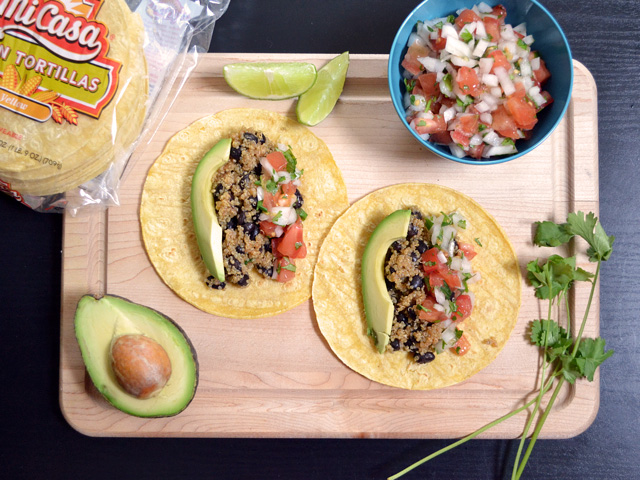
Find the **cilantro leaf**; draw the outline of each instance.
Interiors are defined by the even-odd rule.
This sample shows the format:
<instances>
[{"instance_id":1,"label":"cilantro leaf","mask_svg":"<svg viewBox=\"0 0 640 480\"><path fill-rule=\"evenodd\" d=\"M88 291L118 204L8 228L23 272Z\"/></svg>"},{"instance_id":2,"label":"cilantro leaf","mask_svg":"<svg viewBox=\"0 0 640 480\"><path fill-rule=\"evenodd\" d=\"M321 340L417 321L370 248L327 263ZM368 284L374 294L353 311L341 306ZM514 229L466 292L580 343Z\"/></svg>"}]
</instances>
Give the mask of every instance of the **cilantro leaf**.
<instances>
[{"instance_id":1,"label":"cilantro leaf","mask_svg":"<svg viewBox=\"0 0 640 480\"><path fill-rule=\"evenodd\" d=\"M605 340L601 338L591 339L593 338L586 338L581 341L576 355L575 362L580 372L581 376L586 377L589 381L593 381L593 377L596 369L601 364L615 352L612 350L605 351Z\"/></svg>"},{"instance_id":2,"label":"cilantro leaf","mask_svg":"<svg viewBox=\"0 0 640 480\"><path fill-rule=\"evenodd\" d=\"M560 293L569 289L576 278L575 257L564 258L558 255L552 255L541 266L535 259L527 264L527 278L535 289L535 296L541 299L552 299L559 295Z\"/></svg>"},{"instance_id":3,"label":"cilantro leaf","mask_svg":"<svg viewBox=\"0 0 640 480\"><path fill-rule=\"evenodd\" d=\"M590 261L595 262L600 260L605 261L609 258L612 252L612 247L615 237L607 235L595 215L591 212L586 215L580 211L576 213L570 213L567 219L568 230L574 235L580 236L588 243L590 247L587 251Z\"/></svg>"},{"instance_id":4,"label":"cilantro leaf","mask_svg":"<svg viewBox=\"0 0 640 480\"><path fill-rule=\"evenodd\" d=\"M566 223L560 224L552 222L548 222L536 222L536 234L532 242L541 247L557 247L566 243L573 238L573 235L566 230L568 226Z\"/></svg>"}]
</instances>

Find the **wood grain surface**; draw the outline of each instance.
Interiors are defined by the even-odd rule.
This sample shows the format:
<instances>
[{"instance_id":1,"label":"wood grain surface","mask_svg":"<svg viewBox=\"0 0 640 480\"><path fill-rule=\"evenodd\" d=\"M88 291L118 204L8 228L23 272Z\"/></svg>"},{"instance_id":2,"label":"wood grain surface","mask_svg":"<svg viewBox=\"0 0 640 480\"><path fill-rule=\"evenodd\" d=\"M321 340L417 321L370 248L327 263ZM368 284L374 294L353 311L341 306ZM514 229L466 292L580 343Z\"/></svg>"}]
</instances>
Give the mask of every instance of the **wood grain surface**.
<instances>
[{"instance_id":1,"label":"wood grain surface","mask_svg":"<svg viewBox=\"0 0 640 480\"><path fill-rule=\"evenodd\" d=\"M244 60L306 60L321 66L333 55L262 55L206 54L148 145L144 141L134 156L135 164L126 176L120 192L121 206L105 213L64 217L60 377L60 404L66 419L77 431L94 436L308 437L445 438L463 436L525 402L534 392L539 362L537 349L526 341L527 322L540 316L545 306L535 300L531 287L524 285L522 309L512 337L494 363L464 383L437 391L411 392L375 384L346 368L328 348L315 323L311 301L277 317L255 320L233 320L205 314L177 297L156 274L142 246L138 214L140 196L146 172L171 136L200 117L231 107L261 107L294 116L294 101L261 102L238 96L221 77L223 64ZM436 157L421 147L401 125L389 99L386 77L386 55L352 55L348 79L338 105L328 118L312 130L326 142L343 173L351 203L379 187L411 180L450 186L472 197L487 209L505 229L516 249L521 267L542 253L531 244L533 222L546 219L562 221L570 211L598 211L597 93L593 79L585 67L576 61L573 97L566 116L551 137L534 152L515 161L489 167L463 165ZM78 299L85 293L104 293L117 294L161 311L178 322L195 344L200 364L200 383L194 402L179 416L162 419L139 419L125 415L102 401L86 376L73 331L73 316ZM591 424L599 408L599 379L567 388L554 407L564 414L550 416L542 433L547 439L577 436ZM523 416L503 423L486 434L484 438L516 438L526 420ZM597 296L585 334L591 337L599 332L599 302ZM580 285L571 301L580 318L589 292ZM581 265L590 268L584 257L578 258Z\"/></svg>"}]
</instances>

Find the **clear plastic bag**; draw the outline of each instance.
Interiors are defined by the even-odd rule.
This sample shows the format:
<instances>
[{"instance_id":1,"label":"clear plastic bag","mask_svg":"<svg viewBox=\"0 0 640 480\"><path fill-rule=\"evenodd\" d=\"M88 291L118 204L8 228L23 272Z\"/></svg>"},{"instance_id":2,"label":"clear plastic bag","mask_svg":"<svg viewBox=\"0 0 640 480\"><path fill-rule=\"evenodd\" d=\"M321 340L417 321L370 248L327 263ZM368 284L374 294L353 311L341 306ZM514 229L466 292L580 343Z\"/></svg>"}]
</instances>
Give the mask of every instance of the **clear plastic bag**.
<instances>
[{"instance_id":1,"label":"clear plastic bag","mask_svg":"<svg viewBox=\"0 0 640 480\"><path fill-rule=\"evenodd\" d=\"M78 2L63 2L64 10L55 2L41 2L30 12L4 12L0 19L0 67L3 75L0 81L0 189L34 210L42 212L66 212L74 215L87 207L102 208L118 205L118 188L135 158L131 155L142 139L152 137L151 127L164 117L203 53L208 50L216 21L226 10L230 0L89 0L77 7ZM59 192L60 185L69 185L82 175L91 175L72 187ZM73 72L71 62L79 59L86 62ZM63 45L60 39L60 26L68 25ZM86 96L73 97L78 90ZM108 30L98 30L103 23ZM66 151L64 141L70 145ZM96 56L99 47L104 49ZM39 138L40 131L47 132Z\"/></svg>"}]
</instances>

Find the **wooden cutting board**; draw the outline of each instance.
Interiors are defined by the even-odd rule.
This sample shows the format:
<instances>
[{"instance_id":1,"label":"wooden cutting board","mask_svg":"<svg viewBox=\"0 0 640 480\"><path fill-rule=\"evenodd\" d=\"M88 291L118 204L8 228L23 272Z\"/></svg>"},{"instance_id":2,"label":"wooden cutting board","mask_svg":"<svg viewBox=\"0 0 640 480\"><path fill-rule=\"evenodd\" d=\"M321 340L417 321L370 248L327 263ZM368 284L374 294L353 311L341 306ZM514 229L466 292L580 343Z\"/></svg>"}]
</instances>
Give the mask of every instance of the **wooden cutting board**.
<instances>
[{"instance_id":1,"label":"wooden cutting board","mask_svg":"<svg viewBox=\"0 0 640 480\"><path fill-rule=\"evenodd\" d=\"M462 437L530 400L537 385L539 357L537 348L528 343L526 329L529 321L541 317L547 306L536 301L531 287L523 284L523 301L518 322L506 347L491 365L464 383L440 390L424 392L397 389L373 383L343 365L326 344L316 324L311 300L280 316L255 320L233 320L205 314L176 296L157 276L143 248L138 214L141 192L146 173L170 137L190 123L206 115L231 107L258 107L294 116L295 101L255 101L236 94L222 79L222 65L239 61L310 61L321 67L332 55L259 55L205 54L150 142L143 141L133 157L137 160L121 186L119 208L64 217L60 376L60 405L67 420L77 431L94 436L316 437L445 438ZM474 198L496 218L513 241L523 272L528 261L551 252L532 246L532 224L539 220L564 221L570 211L598 212L597 94L593 78L583 65L575 61L573 97L566 116L551 137L534 152L514 161L492 166L469 166L438 158L421 147L399 122L389 97L386 77L387 55L353 55L344 91L333 113L313 131L328 144L347 184L350 203L385 185L418 181L450 186ZM200 365L199 387L192 403L184 412L172 418L144 419L127 416L105 403L88 380L74 335L73 319L76 303L84 293L120 295L157 309L179 322L195 345ZM559 396L541 434L548 439L577 436L591 424L599 407L599 376L593 381L570 386ZM484 438L513 438L519 435L526 419L522 414L485 433ZM581 319L589 292L581 284L570 299L576 315ZM599 303L597 294L585 334L593 337L599 331ZM579 255L579 265L592 270L584 255Z\"/></svg>"}]
</instances>

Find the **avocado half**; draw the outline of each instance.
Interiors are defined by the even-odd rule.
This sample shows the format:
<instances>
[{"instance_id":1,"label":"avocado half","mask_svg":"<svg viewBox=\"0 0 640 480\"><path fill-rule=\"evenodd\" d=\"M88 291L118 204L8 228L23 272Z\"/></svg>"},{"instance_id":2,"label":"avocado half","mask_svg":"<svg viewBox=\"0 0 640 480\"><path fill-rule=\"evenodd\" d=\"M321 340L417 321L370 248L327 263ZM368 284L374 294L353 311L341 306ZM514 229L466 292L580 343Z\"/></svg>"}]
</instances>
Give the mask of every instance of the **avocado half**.
<instances>
[{"instance_id":1,"label":"avocado half","mask_svg":"<svg viewBox=\"0 0 640 480\"><path fill-rule=\"evenodd\" d=\"M162 417L176 415L185 409L194 397L198 382L198 364L195 349L181 328L173 321L164 315L148 307L131 302L121 297L106 295L99 299L86 294L78 302L74 321L75 333L88 374L99 392L115 407L128 414L140 417ZM144 399L136 398L125 391L119 384L110 362L110 350L113 340L123 335L143 335L150 338L162 346L168 355L171 365L171 374L166 384L155 396Z\"/></svg>"},{"instance_id":2,"label":"avocado half","mask_svg":"<svg viewBox=\"0 0 640 480\"><path fill-rule=\"evenodd\" d=\"M222 229L218 222L211 189L214 176L219 168L229 160L231 145L231 139L222 139L206 153L199 163L192 178L191 199L192 217L198 246L204 262L210 273L221 282L225 280L222 247Z\"/></svg>"},{"instance_id":3,"label":"avocado half","mask_svg":"<svg viewBox=\"0 0 640 480\"><path fill-rule=\"evenodd\" d=\"M374 338L378 351L382 354L389 340L394 314L394 308L385 284L384 265L388 249L396 241L406 238L411 215L411 209L395 211L380 222L373 232L366 246L362 257L361 268L363 301L368 328L368 334Z\"/></svg>"}]
</instances>

